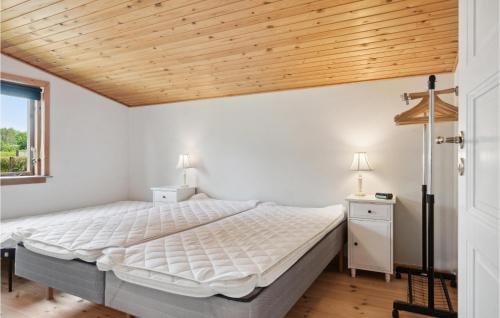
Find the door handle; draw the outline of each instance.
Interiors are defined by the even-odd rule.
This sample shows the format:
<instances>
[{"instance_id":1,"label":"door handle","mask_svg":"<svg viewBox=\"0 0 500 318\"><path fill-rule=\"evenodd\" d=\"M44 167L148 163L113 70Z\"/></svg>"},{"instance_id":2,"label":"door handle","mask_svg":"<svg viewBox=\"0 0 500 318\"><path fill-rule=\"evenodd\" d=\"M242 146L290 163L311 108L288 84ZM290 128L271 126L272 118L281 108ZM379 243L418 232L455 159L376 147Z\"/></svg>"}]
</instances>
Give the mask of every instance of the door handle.
<instances>
[{"instance_id":1,"label":"door handle","mask_svg":"<svg viewBox=\"0 0 500 318\"><path fill-rule=\"evenodd\" d=\"M463 149L464 145L464 132L462 130L458 136L450 137L448 137L438 136L436 139L436 144L450 143L459 144L461 149Z\"/></svg>"},{"instance_id":2,"label":"door handle","mask_svg":"<svg viewBox=\"0 0 500 318\"><path fill-rule=\"evenodd\" d=\"M464 158L459 158L457 168L459 175L459 176L463 176L464 174Z\"/></svg>"}]
</instances>

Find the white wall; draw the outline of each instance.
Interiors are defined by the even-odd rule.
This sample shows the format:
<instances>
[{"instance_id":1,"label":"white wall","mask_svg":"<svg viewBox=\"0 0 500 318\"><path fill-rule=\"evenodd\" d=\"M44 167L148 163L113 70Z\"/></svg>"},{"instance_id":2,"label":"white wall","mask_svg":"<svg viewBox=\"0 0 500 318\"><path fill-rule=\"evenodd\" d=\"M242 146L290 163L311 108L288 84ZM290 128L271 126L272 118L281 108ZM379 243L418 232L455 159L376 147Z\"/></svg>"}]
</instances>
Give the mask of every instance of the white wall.
<instances>
[{"instance_id":1,"label":"white wall","mask_svg":"<svg viewBox=\"0 0 500 318\"><path fill-rule=\"evenodd\" d=\"M125 199L128 195L128 160L127 156L128 138L127 108L122 105L13 59L3 55L1 55L1 71L48 81L51 85L50 151L50 171L53 178L49 178L45 184L20 185L1 186L1 218L6 218L29 215Z\"/></svg>"},{"instance_id":2,"label":"white wall","mask_svg":"<svg viewBox=\"0 0 500 318\"><path fill-rule=\"evenodd\" d=\"M191 171L190 180L202 191L218 198L271 200L290 205L319 206L340 202L356 188L356 173L348 170L354 151L367 151L374 171L365 173L365 186L367 191L394 192L398 197L395 220L395 260L400 263L417 264L420 260L420 198L422 145L421 126L394 126L393 116L409 108L401 100L401 93L426 90L426 77L415 77L308 89L186 102L129 109L129 194L132 199L151 199L150 186L181 183L181 172L175 169L178 154L188 152L197 160L198 169ZM436 233L436 267L441 268L456 269L456 161L452 145L437 146L435 174L437 200ZM438 88L453 87L453 74L438 76ZM454 135L454 124L440 124L438 132L447 136Z\"/></svg>"}]
</instances>

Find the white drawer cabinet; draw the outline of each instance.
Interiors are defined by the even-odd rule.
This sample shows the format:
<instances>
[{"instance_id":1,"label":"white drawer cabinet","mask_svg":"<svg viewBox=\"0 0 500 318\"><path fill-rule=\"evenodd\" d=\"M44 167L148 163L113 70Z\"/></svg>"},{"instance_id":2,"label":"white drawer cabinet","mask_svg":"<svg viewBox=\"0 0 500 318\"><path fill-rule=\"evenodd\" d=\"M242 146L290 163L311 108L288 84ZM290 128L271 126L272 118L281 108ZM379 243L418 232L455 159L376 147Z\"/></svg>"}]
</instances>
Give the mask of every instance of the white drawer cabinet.
<instances>
[{"instance_id":1,"label":"white drawer cabinet","mask_svg":"<svg viewBox=\"0 0 500 318\"><path fill-rule=\"evenodd\" d=\"M367 195L362 197L353 195L347 198L348 204L348 265L351 270L352 277L356 277L356 269L368 270L385 273L387 282L390 280L390 276L393 272L393 210L396 199L386 200L376 199L373 195Z\"/></svg>"},{"instance_id":2,"label":"white drawer cabinet","mask_svg":"<svg viewBox=\"0 0 500 318\"><path fill-rule=\"evenodd\" d=\"M174 203L186 200L190 197L195 194L195 187L173 186L165 186L161 187L155 187L151 188L153 195L153 200L154 206L158 206L162 204Z\"/></svg>"},{"instance_id":3,"label":"white drawer cabinet","mask_svg":"<svg viewBox=\"0 0 500 318\"><path fill-rule=\"evenodd\" d=\"M390 215L392 207L386 204L363 203L351 202L350 205L350 213L349 215L353 218L358 218L376 220L385 220L390 221Z\"/></svg>"}]
</instances>

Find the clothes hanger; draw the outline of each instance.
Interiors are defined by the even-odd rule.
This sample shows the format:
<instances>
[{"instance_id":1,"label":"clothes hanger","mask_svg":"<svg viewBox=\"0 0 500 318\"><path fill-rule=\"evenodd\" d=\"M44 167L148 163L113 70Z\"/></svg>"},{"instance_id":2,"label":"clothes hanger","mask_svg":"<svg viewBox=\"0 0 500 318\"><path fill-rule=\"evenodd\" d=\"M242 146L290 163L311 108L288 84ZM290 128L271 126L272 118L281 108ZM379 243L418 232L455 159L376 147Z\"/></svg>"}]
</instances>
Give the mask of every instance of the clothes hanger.
<instances>
[{"instance_id":1,"label":"clothes hanger","mask_svg":"<svg viewBox=\"0 0 500 318\"><path fill-rule=\"evenodd\" d=\"M418 99L422 99L417 105L410 109L395 116L394 119L396 125L425 124L428 122L429 96L427 92L419 92L415 93L403 93L403 100L409 105L409 100ZM435 91L435 122L441 122L458 121L458 108L442 100L438 95L454 93L457 94L458 90L457 87L443 90Z\"/></svg>"}]
</instances>

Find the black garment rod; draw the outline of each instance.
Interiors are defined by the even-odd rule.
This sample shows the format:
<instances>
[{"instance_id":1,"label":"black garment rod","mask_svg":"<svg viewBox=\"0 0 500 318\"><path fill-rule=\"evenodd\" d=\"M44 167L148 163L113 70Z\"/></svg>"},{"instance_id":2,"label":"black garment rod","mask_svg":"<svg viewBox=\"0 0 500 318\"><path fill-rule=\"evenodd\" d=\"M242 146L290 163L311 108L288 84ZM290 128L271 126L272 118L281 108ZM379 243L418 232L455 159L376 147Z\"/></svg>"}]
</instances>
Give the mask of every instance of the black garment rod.
<instances>
[{"instance_id":1,"label":"black garment rod","mask_svg":"<svg viewBox=\"0 0 500 318\"><path fill-rule=\"evenodd\" d=\"M424 185L422 185L422 199L421 203L422 223L422 271L427 272L427 206L426 201L427 187L424 183Z\"/></svg>"}]
</instances>

